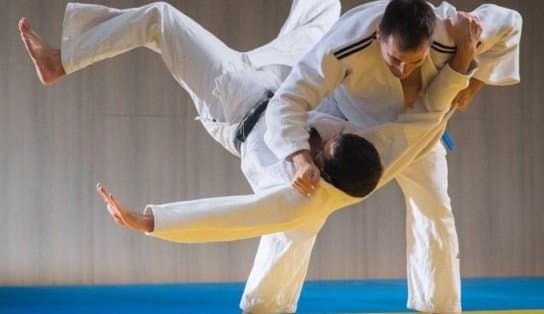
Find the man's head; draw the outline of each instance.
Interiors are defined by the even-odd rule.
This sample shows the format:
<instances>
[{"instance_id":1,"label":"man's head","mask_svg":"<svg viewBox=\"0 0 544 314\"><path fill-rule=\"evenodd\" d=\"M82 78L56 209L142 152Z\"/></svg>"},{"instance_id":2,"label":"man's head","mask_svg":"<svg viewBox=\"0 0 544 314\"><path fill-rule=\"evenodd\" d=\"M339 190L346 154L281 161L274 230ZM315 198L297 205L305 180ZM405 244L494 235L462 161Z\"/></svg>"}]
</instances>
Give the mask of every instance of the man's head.
<instances>
[{"instance_id":1,"label":"man's head","mask_svg":"<svg viewBox=\"0 0 544 314\"><path fill-rule=\"evenodd\" d=\"M319 150L312 152L314 162L320 168L322 176L325 180L346 193L355 197L363 197L373 191L382 175L382 167L378 152L373 145L362 137L352 134L342 134L323 142Z\"/></svg>"},{"instance_id":2,"label":"man's head","mask_svg":"<svg viewBox=\"0 0 544 314\"><path fill-rule=\"evenodd\" d=\"M384 59L392 73L400 79L406 78L415 70L420 68L428 54L430 47L436 21L436 17L431 6L430 6L423 0L392 0L386 8L385 12L376 32L377 39L379 40L381 52Z\"/></svg>"}]
</instances>

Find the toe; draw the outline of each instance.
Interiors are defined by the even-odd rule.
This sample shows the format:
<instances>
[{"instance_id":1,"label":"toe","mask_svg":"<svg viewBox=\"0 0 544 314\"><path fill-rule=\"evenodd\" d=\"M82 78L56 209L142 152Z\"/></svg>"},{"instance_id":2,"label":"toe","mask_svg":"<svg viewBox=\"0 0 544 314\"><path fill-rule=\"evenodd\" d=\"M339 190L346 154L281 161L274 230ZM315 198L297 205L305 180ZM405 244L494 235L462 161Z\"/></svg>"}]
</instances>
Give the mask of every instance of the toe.
<instances>
[{"instance_id":1,"label":"toe","mask_svg":"<svg viewBox=\"0 0 544 314\"><path fill-rule=\"evenodd\" d=\"M19 22L19 27L21 31L28 31L30 28L28 21L26 17L22 17Z\"/></svg>"},{"instance_id":2,"label":"toe","mask_svg":"<svg viewBox=\"0 0 544 314\"><path fill-rule=\"evenodd\" d=\"M24 29L25 19L23 16L18 22L18 27L20 31L23 31Z\"/></svg>"}]
</instances>

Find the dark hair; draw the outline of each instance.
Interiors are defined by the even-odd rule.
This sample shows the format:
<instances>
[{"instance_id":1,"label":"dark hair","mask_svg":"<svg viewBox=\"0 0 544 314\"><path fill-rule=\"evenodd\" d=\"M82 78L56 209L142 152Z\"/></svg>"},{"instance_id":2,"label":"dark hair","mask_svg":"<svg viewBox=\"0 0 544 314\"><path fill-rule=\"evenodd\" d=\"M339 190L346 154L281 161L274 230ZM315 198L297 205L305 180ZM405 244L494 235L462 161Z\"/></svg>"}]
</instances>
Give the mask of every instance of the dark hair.
<instances>
[{"instance_id":1,"label":"dark hair","mask_svg":"<svg viewBox=\"0 0 544 314\"><path fill-rule=\"evenodd\" d=\"M350 195L356 197L363 197L373 191L381 177L383 171L379 155L375 147L365 139L359 136L352 134L343 134L335 140L335 146L333 150L331 158L325 160L323 170L324 176L328 182Z\"/></svg>"},{"instance_id":2,"label":"dark hair","mask_svg":"<svg viewBox=\"0 0 544 314\"><path fill-rule=\"evenodd\" d=\"M379 25L379 29L384 38L395 34L399 40L400 49L405 50L414 50L420 47L426 41L430 41L435 27L436 17L431 6L427 4L424 0L392 0L387 6L384 14L382 20Z\"/></svg>"}]
</instances>

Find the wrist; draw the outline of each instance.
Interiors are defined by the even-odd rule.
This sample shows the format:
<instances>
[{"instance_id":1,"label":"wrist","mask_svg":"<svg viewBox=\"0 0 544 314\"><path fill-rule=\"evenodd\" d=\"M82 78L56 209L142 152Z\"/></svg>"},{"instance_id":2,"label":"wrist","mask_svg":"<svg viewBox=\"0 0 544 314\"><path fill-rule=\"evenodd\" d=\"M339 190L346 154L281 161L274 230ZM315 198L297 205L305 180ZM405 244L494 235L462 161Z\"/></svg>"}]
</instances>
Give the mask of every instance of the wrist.
<instances>
[{"instance_id":1,"label":"wrist","mask_svg":"<svg viewBox=\"0 0 544 314\"><path fill-rule=\"evenodd\" d=\"M461 57L466 58L471 60L475 57L476 53L476 45L474 44L464 42L462 43L456 44L456 55L458 55Z\"/></svg>"},{"instance_id":2,"label":"wrist","mask_svg":"<svg viewBox=\"0 0 544 314\"><path fill-rule=\"evenodd\" d=\"M145 232L153 232L154 230L154 217L152 213L152 212L150 213L146 213L144 216Z\"/></svg>"},{"instance_id":3,"label":"wrist","mask_svg":"<svg viewBox=\"0 0 544 314\"><path fill-rule=\"evenodd\" d=\"M464 75L465 74L467 73L471 64L474 59L474 53L473 53L466 51L462 51L458 49L457 53L451 58L449 63L453 70L454 70Z\"/></svg>"},{"instance_id":4,"label":"wrist","mask_svg":"<svg viewBox=\"0 0 544 314\"><path fill-rule=\"evenodd\" d=\"M313 163L310 152L309 150L301 150L296 152L291 155L291 158L294 164L297 168L302 165L310 163Z\"/></svg>"},{"instance_id":5,"label":"wrist","mask_svg":"<svg viewBox=\"0 0 544 314\"><path fill-rule=\"evenodd\" d=\"M469 87L473 93L474 94L478 93L485 85L485 83L473 77L472 77L469 83Z\"/></svg>"}]
</instances>

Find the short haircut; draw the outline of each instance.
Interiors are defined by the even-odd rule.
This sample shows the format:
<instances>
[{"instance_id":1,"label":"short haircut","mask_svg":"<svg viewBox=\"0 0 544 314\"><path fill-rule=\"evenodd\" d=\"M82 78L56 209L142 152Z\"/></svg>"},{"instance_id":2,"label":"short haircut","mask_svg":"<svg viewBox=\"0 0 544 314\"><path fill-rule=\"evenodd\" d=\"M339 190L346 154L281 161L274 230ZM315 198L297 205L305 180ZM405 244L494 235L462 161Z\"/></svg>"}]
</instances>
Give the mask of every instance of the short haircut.
<instances>
[{"instance_id":1,"label":"short haircut","mask_svg":"<svg viewBox=\"0 0 544 314\"><path fill-rule=\"evenodd\" d=\"M333 185L348 194L355 197L364 197L375 189L382 174L383 170L378 152L374 146L368 141L362 137L352 134L343 134L335 140L335 145L331 157L325 160L323 170L326 180Z\"/></svg>"},{"instance_id":2,"label":"short haircut","mask_svg":"<svg viewBox=\"0 0 544 314\"><path fill-rule=\"evenodd\" d=\"M384 14L382 20L379 25L379 29L384 39L394 34L399 40L399 48L406 51L411 50L415 50L421 46L424 42L430 42L435 27L436 17L431 6L423 0L392 0L387 6Z\"/></svg>"}]
</instances>

